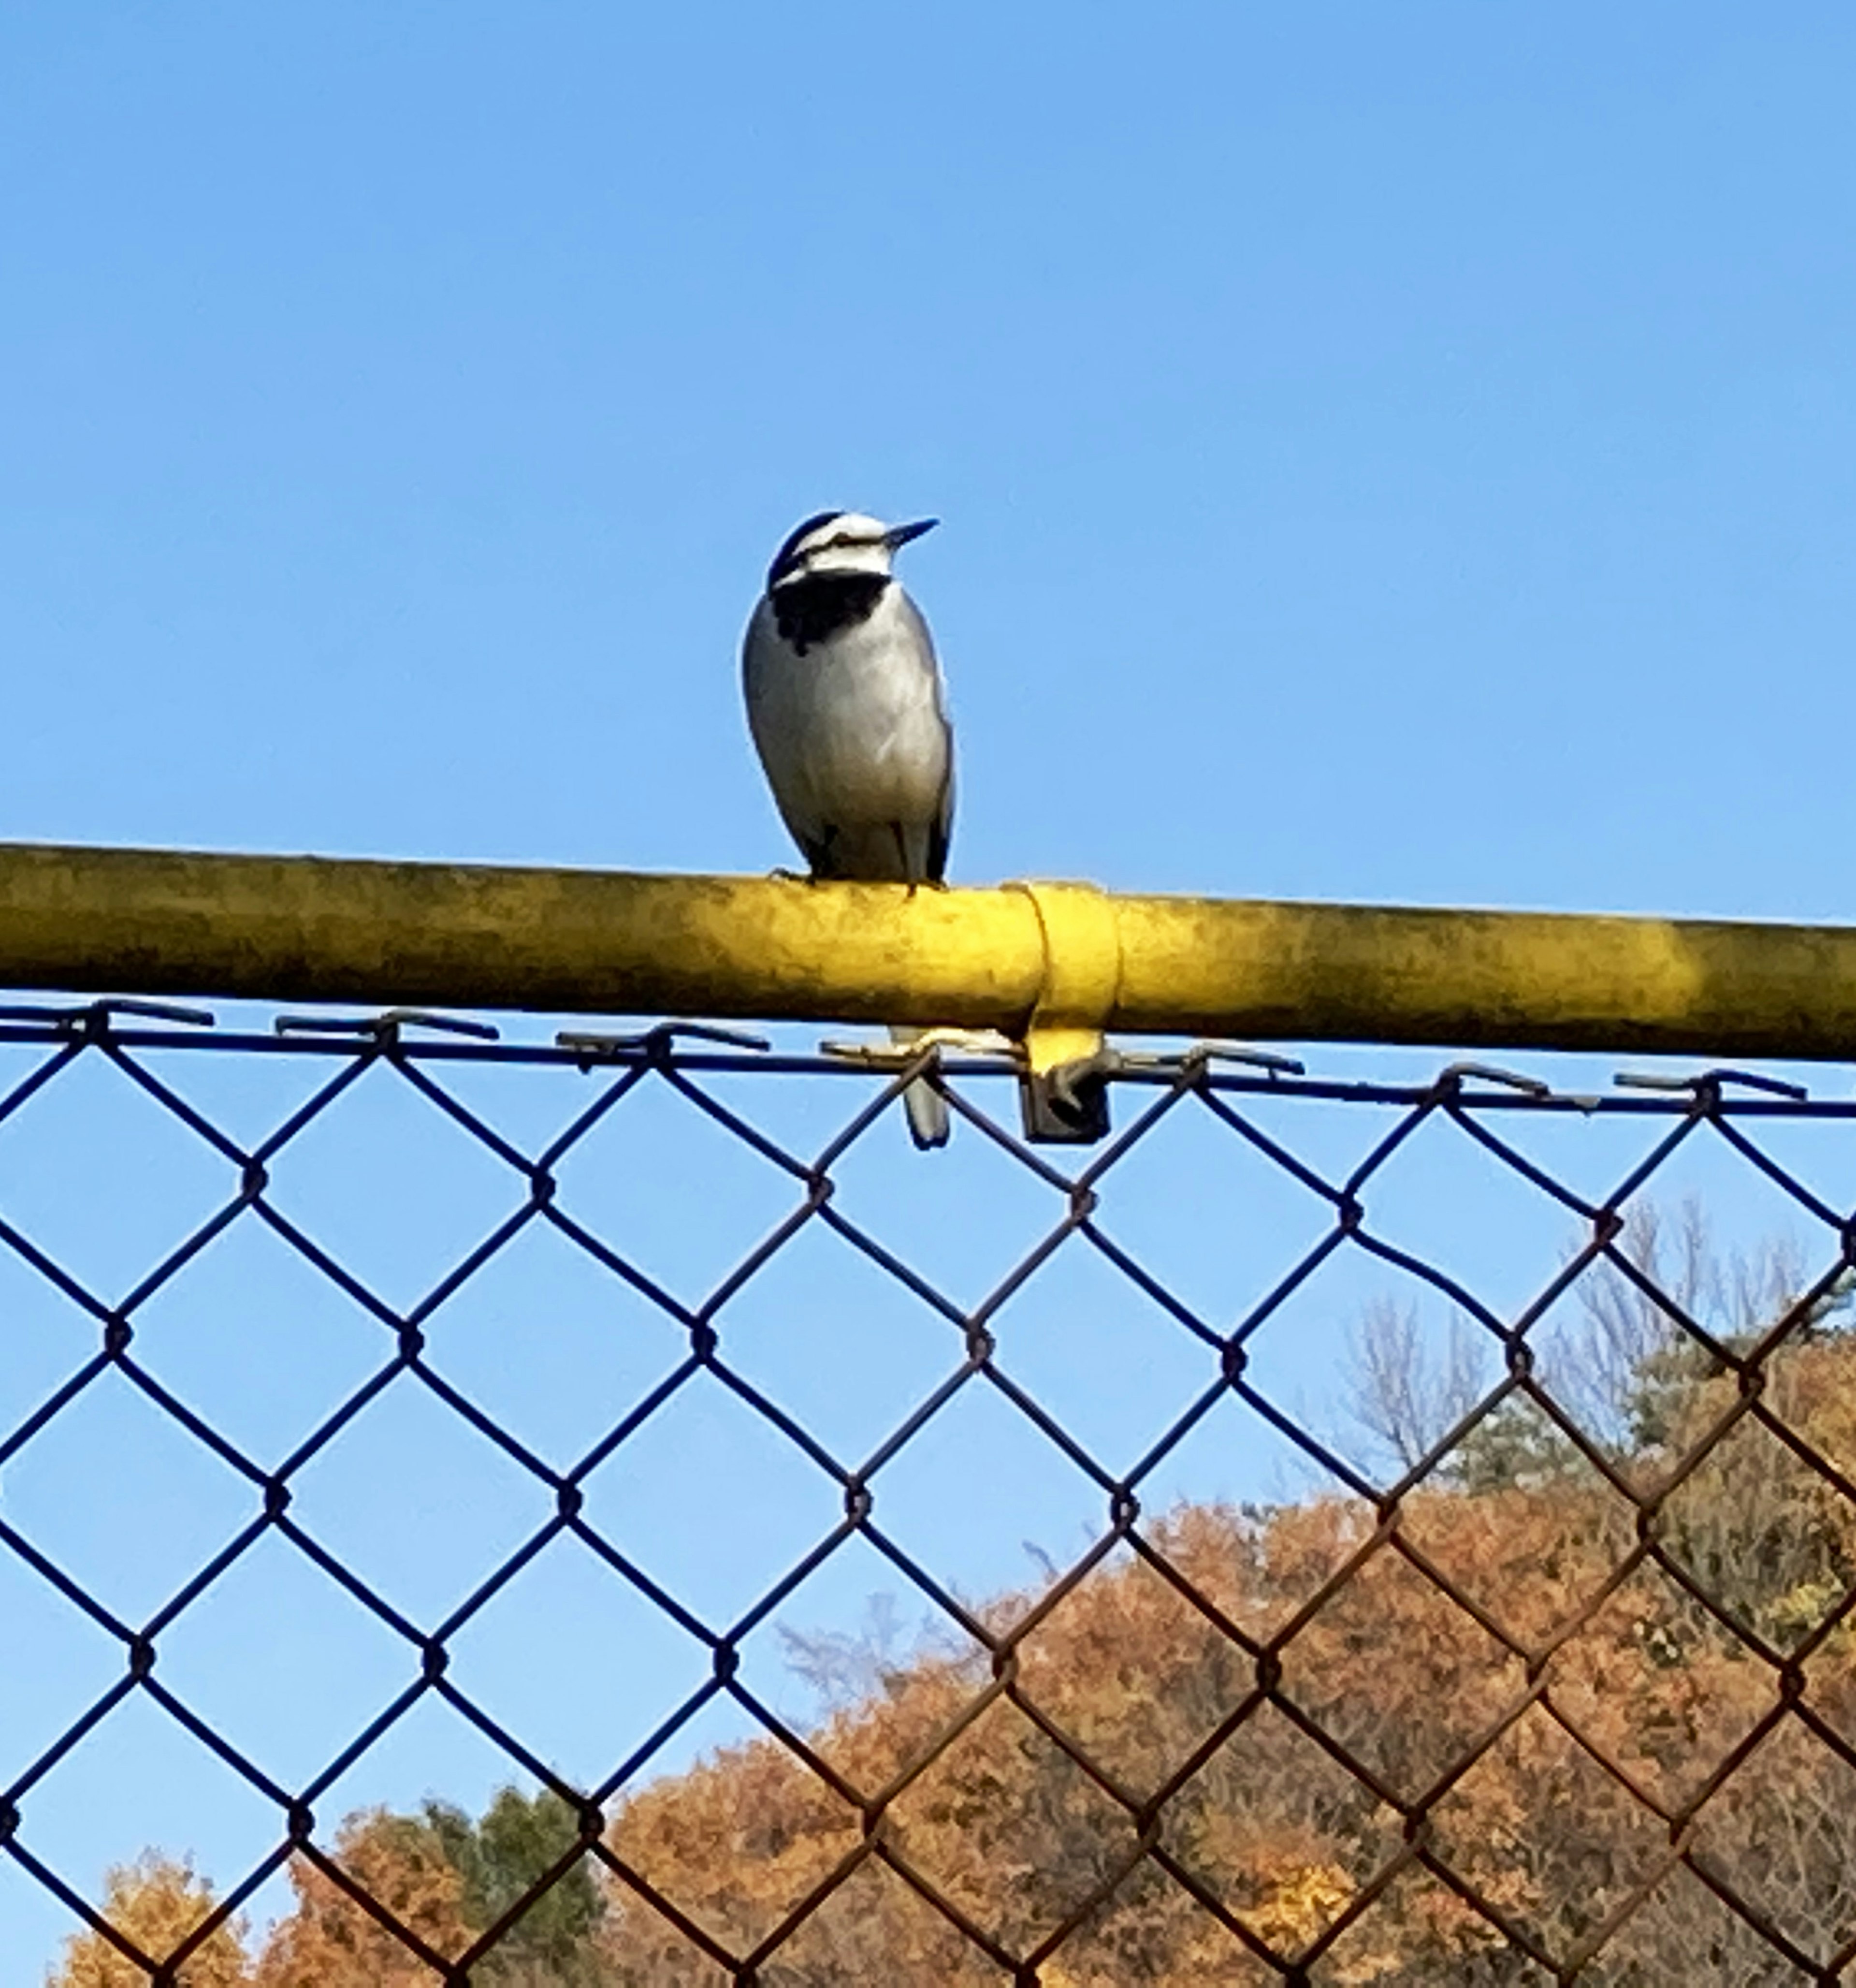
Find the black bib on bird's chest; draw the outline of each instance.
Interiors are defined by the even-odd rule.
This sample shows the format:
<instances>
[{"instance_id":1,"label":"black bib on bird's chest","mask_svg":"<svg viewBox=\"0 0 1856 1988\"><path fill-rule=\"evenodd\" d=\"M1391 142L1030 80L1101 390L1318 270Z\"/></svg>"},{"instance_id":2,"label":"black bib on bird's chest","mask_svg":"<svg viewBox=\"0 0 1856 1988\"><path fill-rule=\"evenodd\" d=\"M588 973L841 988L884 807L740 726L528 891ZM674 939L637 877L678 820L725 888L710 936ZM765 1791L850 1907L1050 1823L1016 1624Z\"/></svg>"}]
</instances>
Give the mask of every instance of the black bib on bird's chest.
<instances>
[{"instance_id":1,"label":"black bib on bird's chest","mask_svg":"<svg viewBox=\"0 0 1856 1988\"><path fill-rule=\"evenodd\" d=\"M809 647L868 619L892 580L887 575L858 573L825 573L791 581L773 589L771 600L778 633L801 655Z\"/></svg>"}]
</instances>

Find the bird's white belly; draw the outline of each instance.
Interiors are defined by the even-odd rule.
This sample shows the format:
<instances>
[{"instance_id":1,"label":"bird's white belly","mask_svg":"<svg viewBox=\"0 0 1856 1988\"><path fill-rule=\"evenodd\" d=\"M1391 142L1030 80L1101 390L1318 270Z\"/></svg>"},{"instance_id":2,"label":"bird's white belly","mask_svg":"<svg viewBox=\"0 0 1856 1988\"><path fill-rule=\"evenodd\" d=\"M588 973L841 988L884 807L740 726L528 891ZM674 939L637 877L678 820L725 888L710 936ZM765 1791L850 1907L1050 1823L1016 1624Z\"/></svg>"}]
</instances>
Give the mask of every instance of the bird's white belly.
<instances>
[{"instance_id":1,"label":"bird's white belly","mask_svg":"<svg viewBox=\"0 0 1856 1988\"><path fill-rule=\"evenodd\" d=\"M774 783L784 809L812 823L836 825L931 820L947 783L948 743L933 667L897 641L898 631L882 604L865 623L809 648L803 656L785 654L758 688L751 717L771 773L777 765L785 774Z\"/></svg>"},{"instance_id":2,"label":"bird's white belly","mask_svg":"<svg viewBox=\"0 0 1856 1988\"><path fill-rule=\"evenodd\" d=\"M930 681L913 686L884 680L895 673L859 664L853 657L832 657L818 673L808 691L813 709L803 721L801 764L825 818L843 823L920 820L933 816L946 777L945 742Z\"/></svg>"}]
</instances>

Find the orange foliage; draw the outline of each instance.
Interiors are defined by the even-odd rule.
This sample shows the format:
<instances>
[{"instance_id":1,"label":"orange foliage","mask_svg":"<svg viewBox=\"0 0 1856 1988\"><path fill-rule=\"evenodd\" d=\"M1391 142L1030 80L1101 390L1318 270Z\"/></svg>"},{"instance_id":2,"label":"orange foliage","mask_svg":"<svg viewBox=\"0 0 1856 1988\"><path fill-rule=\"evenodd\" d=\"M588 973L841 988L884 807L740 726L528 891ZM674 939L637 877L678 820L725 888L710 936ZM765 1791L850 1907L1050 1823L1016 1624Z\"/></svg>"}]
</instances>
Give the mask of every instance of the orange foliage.
<instances>
[{"instance_id":1,"label":"orange foliage","mask_svg":"<svg viewBox=\"0 0 1856 1988\"><path fill-rule=\"evenodd\" d=\"M103 1913L113 1927L157 1963L166 1962L214 1908L212 1889L186 1864L150 1851L131 1865L114 1868L107 1875ZM62 1965L51 1978L48 1988L146 1988L149 1973L100 1935L88 1932L69 1941ZM243 1988L249 1978L236 1920L218 1927L184 1961L176 1976L177 1988Z\"/></svg>"},{"instance_id":2,"label":"orange foliage","mask_svg":"<svg viewBox=\"0 0 1856 1988\"><path fill-rule=\"evenodd\" d=\"M1821 1965L1856 1934L1856 1774L1823 1735L1856 1747L1856 1635L1831 1615L1856 1580L1856 1507L1810 1459L1856 1473L1856 1339L1829 1334L1773 1356L1760 1398L1796 1441L1761 1427L1737 1379L1685 1369L1655 1405L1662 1422L1628 1462L1636 1503L1571 1452L1514 1479L1416 1489L1390 1514L1338 1497L1265 1511L1186 1506L1144 1527L1148 1552L1106 1560L1044 1614L1037 1594L1003 1596L986 1611L1004 1644L995 1665L923 1654L808 1736L855 1800L771 1738L727 1750L635 1794L611 1824L609 1847L629 1874L573 1932L572 1988L693 1988L730 1976L644 1895L651 1887L737 1959L760 1950L763 1988L991 1988L1008 1972L922 1893L930 1889L1017 1963L1036 1953L1043 1988L1260 1988L1297 1966L1338 1988L1493 1983L1527 1976L1510 1932L1566 1968L1600 1946L1594 1978L1619 1983L1769 1979L1773 1949L1672 1853L1672 1825L1690 1854ZM299 1865L296 1911L276 1929L251 1976L255 1988L410 1988L433 1973L311 1865ZM334 1849L341 1866L438 1955L454 1958L471 1943L466 1887L430 1823L376 1811L349 1819ZM152 1863L113 1878L112 1914L157 1953L200 1919L208 1895L184 1868ZM216 1934L188 1965L182 1988L233 1988L247 1980L230 1934ZM77 1941L56 1988L130 1988L113 1952ZM476 1970L496 1988L557 1988L559 1964L509 1954ZM1781 1671L1750 1639L1797 1662L1813 1727L1783 1706Z\"/></svg>"},{"instance_id":3,"label":"orange foliage","mask_svg":"<svg viewBox=\"0 0 1856 1988\"><path fill-rule=\"evenodd\" d=\"M612 1827L613 1851L734 1954L752 1949L837 1871L858 1875L768 1963L763 1980L815 1988L880 1978L906 1988L997 1981L999 1969L882 1863L891 1854L1018 1958L1084 1915L1041 1969L1063 1988L1266 1981L1276 1969L1209 1914L1160 1861L1201 1886L1283 1966L1325 1953L1323 1977L1345 1986L1485 1980L1511 1925L1558 1961L1621 1913L1605 1956L1651 1980L1726 1977L1770 1950L1669 1858L1670 1827L1630 1787L1676 1812L1780 1699L1777 1668L1748 1652L1739 1624L1789 1649L1816 1628L1856 1570L1856 1507L1769 1435L1746 1422L1684 1476L1682 1456L1737 1398L1732 1380L1696 1380L1650 1479L1675 1483L1652 1532L1717 1598L1729 1621L1713 1616L1638 1547L1635 1507L1581 1464L1525 1486L1412 1492L1381 1537L1371 1507L1338 1498L1260 1513L1185 1507L1148 1534L1177 1584L1136 1557L1099 1567L1017 1641L1001 1691L984 1670L932 1658L893 1674L882 1692L830 1719L812 1743L863 1798L890 1791L869 1844L861 1814L772 1740L732 1749L634 1797ZM1704 1808L1696 1839L1729 1881L1809 1950L1831 1951L1855 1929L1856 1775L1796 1721L1783 1720ZM1850 1344L1832 1338L1777 1357L1767 1391L1788 1424L1840 1468L1856 1466L1856 1398ZM643 1899L621 1892L607 1929L621 1982L646 1988L708 1978L695 1949ZM1851 1635L1837 1628L1808 1654L1807 1703L1856 1741ZM1273 1656L1263 1664L1186 1596L1183 1584ZM998 1603L993 1620L1021 1619L1034 1597ZM1421 1847L1448 1868L1453 1885L1416 1860ZM1368 1885L1382 1888L1336 1932Z\"/></svg>"},{"instance_id":4,"label":"orange foliage","mask_svg":"<svg viewBox=\"0 0 1856 1988\"><path fill-rule=\"evenodd\" d=\"M255 1973L255 1988L423 1988L436 1979L433 1971L396 1933L383 1925L312 1864L299 1858L289 1868L298 1904L268 1941ZM333 1848L334 1861L407 1929L446 1959L462 1952L471 1942L461 1907L462 1879L445 1857L434 1832L420 1821L373 1809L351 1816L342 1826Z\"/></svg>"}]
</instances>

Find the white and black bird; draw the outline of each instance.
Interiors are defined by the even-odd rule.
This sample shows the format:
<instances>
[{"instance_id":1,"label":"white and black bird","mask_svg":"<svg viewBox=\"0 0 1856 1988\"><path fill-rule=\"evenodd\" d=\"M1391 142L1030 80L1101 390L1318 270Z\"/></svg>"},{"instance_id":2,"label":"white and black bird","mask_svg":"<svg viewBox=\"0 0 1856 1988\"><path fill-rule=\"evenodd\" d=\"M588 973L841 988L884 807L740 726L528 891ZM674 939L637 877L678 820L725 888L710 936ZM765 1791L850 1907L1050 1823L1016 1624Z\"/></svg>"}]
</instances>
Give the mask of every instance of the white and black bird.
<instances>
[{"instance_id":1,"label":"white and black bird","mask_svg":"<svg viewBox=\"0 0 1856 1988\"><path fill-rule=\"evenodd\" d=\"M940 884L944 879L954 806L953 737L942 677L926 620L892 573L894 554L933 526L933 519L893 527L861 513L830 512L810 517L792 531L776 555L744 640L744 683L751 731L778 807L815 878ZM920 1080L904 1093L909 1128L919 1147L944 1144L950 1129L946 1100ZM901 1042L913 1032L899 1026L891 1032Z\"/></svg>"}]
</instances>

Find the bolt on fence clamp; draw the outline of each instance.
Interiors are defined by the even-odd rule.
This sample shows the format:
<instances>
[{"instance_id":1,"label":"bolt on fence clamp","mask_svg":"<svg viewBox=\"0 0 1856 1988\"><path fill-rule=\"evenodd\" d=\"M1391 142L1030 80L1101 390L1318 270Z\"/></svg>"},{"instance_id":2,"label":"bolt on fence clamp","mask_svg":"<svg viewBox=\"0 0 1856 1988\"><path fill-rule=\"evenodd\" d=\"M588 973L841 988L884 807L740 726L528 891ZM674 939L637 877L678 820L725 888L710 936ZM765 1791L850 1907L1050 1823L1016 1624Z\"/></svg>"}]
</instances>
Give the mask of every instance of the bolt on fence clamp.
<instances>
[{"instance_id":1,"label":"bolt on fence clamp","mask_svg":"<svg viewBox=\"0 0 1856 1988\"><path fill-rule=\"evenodd\" d=\"M1006 885L1030 897L1040 924L1044 968L1038 994L1025 1030L1020 1084L1024 1136L1032 1143L1093 1144L1104 1138L1109 1130L1107 1080L1119 1067L1119 1058L1105 1043L1105 1032L1120 996L1122 967L1118 911L1111 897L1088 884L1021 881Z\"/></svg>"}]
</instances>

